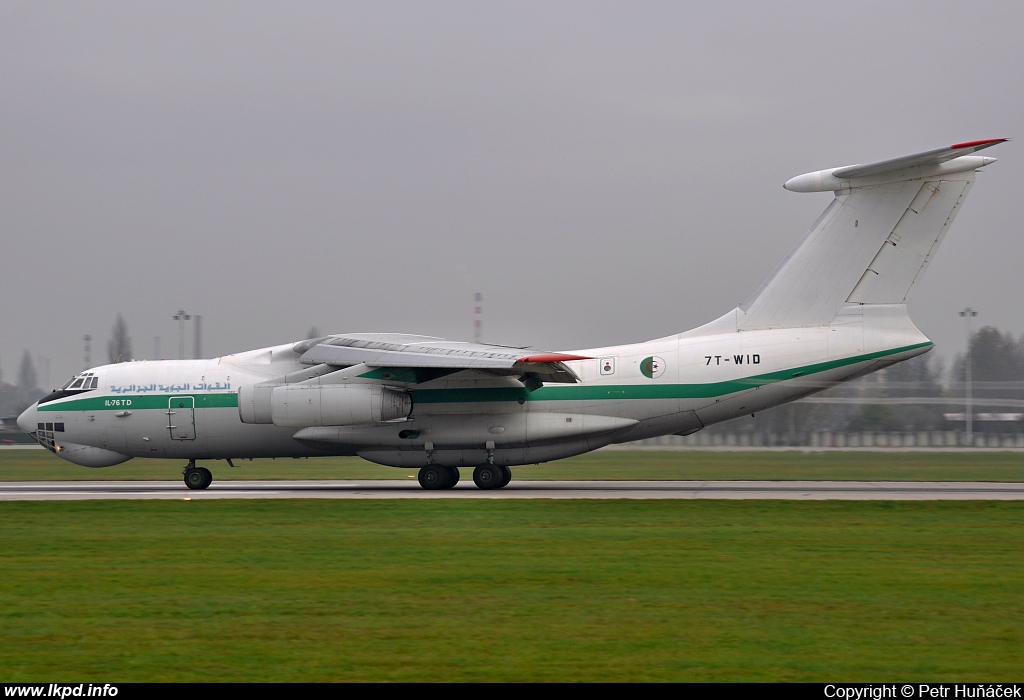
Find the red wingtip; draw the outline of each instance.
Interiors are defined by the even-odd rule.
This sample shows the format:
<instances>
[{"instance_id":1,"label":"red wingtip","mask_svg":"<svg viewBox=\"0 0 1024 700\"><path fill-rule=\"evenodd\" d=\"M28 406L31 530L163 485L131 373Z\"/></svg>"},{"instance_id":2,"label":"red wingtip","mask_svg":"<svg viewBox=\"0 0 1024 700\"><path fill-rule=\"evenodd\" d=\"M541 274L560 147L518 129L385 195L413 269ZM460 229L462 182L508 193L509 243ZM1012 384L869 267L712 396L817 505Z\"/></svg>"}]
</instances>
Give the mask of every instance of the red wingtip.
<instances>
[{"instance_id":1,"label":"red wingtip","mask_svg":"<svg viewBox=\"0 0 1024 700\"><path fill-rule=\"evenodd\" d=\"M553 353L547 353L521 357L516 362L549 363L569 361L580 360L585 360L594 359L589 357L576 355Z\"/></svg>"},{"instance_id":2,"label":"red wingtip","mask_svg":"<svg viewBox=\"0 0 1024 700\"><path fill-rule=\"evenodd\" d=\"M988 139L965 142L952 145L950 148L954 150L991 145L1009 140L1006 138L997 138L995 139Z\"/></svg>"}]
</instances>

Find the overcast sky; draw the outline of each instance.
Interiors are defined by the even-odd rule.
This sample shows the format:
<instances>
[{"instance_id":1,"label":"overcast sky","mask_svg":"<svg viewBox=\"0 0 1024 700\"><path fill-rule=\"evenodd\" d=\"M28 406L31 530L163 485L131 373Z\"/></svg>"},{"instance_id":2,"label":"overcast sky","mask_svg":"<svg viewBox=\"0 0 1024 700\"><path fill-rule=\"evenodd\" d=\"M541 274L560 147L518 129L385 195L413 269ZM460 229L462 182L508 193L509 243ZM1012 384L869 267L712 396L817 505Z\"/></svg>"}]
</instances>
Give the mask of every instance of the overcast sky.
<instances>
[{"instance_id":1,"label":"overcast sky","mask_svg":"<svg viewBox=\"0 0 1024 700\"><path fill-rule=\"evenodd\" d=\"M888 158L974 139L1023 136L1024 3L904 2L857 3L283 2L50 3L2 1L0 7L0 225L2 236L0 362L5 380L14 381L22 351L51 360L50 386L82 368L82 335L93 335L93 365L102 362L117 312L124 313L138 358L152 358L157 335L164 358L178 356L177 309L203 315L204 354L210 356L301 339L314 324L324 332L403 331L470 340L474 291L484 294L484 340L557 350L638 341L682 331L717 317L745 299L777 265L832 197L783 191L782 182L805 171ZM978 321L1021 335L1024 245L1018 205L1024 189L1024 155L1018 140L985 152L1001 160L983 172L911 304L911 316L949 358L964 346L962 307L979 309Z\"/></svg>"}]
</instances>

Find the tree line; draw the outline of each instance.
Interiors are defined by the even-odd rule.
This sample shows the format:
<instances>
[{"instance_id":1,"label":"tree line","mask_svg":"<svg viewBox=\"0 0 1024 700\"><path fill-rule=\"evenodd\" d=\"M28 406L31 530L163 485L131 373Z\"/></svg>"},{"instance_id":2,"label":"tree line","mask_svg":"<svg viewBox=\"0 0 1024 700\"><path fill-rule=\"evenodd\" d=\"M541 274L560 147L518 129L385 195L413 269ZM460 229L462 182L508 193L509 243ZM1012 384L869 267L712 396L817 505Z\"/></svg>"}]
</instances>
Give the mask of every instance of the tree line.
<instances>
[{"instance_id":1,"label":"tree line","mask_svg":"<svg viewBox=\"0 0 1024 700\"><path fill-rule=\"evenodd\" d=\"M2 364L0 367L0 416L7 417L16 415L50 391L54 387L41 387L39 376L32 358L32 353L26 349L22 355L14 385L4 381ZM122 314L118 312L107 346L107 359L109 363L125 362L133 359L132 344L127 325Z\"/></svg>"}]
</instances>

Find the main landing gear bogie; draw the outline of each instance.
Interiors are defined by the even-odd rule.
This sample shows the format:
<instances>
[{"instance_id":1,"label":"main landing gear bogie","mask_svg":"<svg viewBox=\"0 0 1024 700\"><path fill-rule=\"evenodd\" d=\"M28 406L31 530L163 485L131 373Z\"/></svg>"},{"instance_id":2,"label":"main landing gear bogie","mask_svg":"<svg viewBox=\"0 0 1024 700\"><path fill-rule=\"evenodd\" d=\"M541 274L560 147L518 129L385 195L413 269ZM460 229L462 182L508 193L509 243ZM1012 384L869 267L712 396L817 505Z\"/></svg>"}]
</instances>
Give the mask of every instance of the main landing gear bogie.
<instances>
[{"instance_id":1,"label":"main landing gear bogie","mask_svg":"<svg viewBox=\"0 0 1024 700\"><path fill-rule=\"evenodd\" d=\"M460 473L457 467L448 467L432 464L421 468L418 474L418 481L425 490L437 490L453 488L460 481ZM512 476L511 470L506 466L487 464L475 468L473 474L474 483L480 488L485 490L498 489L508 485Z\"/></svg>"},{"instance_id":2,"label":"main landing gear bogie","mask_svg":"<svg viewBox=\"0 0 1024 700\"><path fill-rule=\"evenodd\" d=\"M458 468L432 464L420 469L418 476L418 480L421 486L427 490L436 490L453 488L459 481L461 476Z\"/></svg>"},{"instance_id":3,"label":"main landing gear bogie","mask_svg":"<svg viewBox=\"0 0 1024 700\"><path fill-rule=\"evenodd\" d=\"M480 488L485 490L498 489L507 486L511 479L511 471L507 466L490 464L475 467L473 475L474 483Z\"/></svg>"},{"instance_id":4,"label":"main landing gear bogie","mask_svg":"<svg viewBox=\"0 0 1024 700\"><path fill-rule=\"evenodd\" d=\"M208 488L213 480L212 474L206 467L196 467L192 460L183 472L183 479L186 486L192 490L202 490Z\"/></svg>"}]
</instances>

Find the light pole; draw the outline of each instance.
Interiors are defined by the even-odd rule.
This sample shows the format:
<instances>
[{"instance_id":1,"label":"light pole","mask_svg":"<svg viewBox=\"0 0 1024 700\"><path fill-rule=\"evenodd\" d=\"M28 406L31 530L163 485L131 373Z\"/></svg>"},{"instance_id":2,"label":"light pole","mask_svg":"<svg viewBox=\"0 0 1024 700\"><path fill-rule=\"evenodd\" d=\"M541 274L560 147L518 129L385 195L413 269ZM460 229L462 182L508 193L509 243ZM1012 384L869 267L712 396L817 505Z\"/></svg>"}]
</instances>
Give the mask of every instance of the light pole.
<instances>
[{"instance_id":1,"label":"light pole","mask_svg":"<svg viewBox=\"0 0 1024 700\"><path fill-rule=\"evenodd\" d=\"M482 336L482 294L478 292L474 294L474 300L476 304L474 308L474 330L473 337L474 343L480 343Z\"/></svg>"},{"instance_id":2,"label":"light pole","mask_svg":"<svg viewBox=\"0 0 1024 700\"><path fill-rule=\"evenodd\" d=\"M966 421L966 427L965 442L968 447L973 446L973 418L972 395L972 347L971 318L976 317L978 312L968 307L964 307L966 308L958 313L961 317L965 318L967 335L966 368L966 411L965 415Z\"/></svg>"},{"instance_id":3,"label":"light pole","mask_svg":"<svg viewBox=\"0 0 1024 700\"><path fill-rule=\"evenodd\" d=\"M183 310L179 310L179 312L172 317L175 320L179 321L179 359L184 359L184 322L192 318Z\"/></svg>"}]
</instances>

